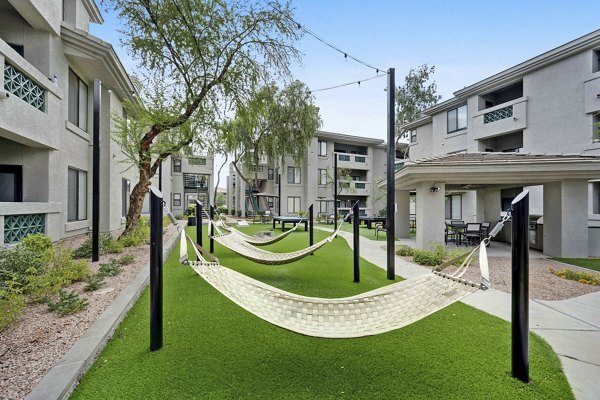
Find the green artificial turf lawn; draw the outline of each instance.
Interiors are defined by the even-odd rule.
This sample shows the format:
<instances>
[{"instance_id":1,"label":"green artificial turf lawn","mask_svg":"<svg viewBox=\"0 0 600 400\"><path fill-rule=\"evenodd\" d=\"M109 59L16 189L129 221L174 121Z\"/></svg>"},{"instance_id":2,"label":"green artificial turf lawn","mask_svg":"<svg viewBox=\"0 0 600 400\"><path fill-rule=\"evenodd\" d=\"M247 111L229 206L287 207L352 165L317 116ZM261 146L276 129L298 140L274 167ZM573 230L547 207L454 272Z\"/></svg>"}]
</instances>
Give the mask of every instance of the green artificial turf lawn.
<instances>
[{"instance_id":1,"label":"green artificial turf lawn","mask_svg":"<svg viewBox=\"0 0 600 400\"><path fill-rule=\"evenodd\" d=\"M304 336L274 326L241 309L207 284L189 268L178 263L176 249L164 265L164 348L153 353L149 351L149 294L147 289L129 313L113 337L72 395L73 399L325 399L569 399L573 397L556 356L545 342L535 335L531 336L530 384L526 385L510 377L510 324L459 302L410 326L381 335L355 339L323 339ZM344 240L339 238L312 256L286 266L261 266L233 255L216 243L216 253L223 264L287 290L310 295L329 297L346 296L387 284L384 271L366 263L361 264L362 280L360 284L352 283L352 253ZM307 234L301 231L268 248L285 251L306 246ZM315 231L316 241L325 236L324 232ZM251 226L249 233L262 227Z\"/></svg>"},{"instance_id":2,"label":"green artificial turf lawn","mask_svg":"<svg viewBox=\"0 0 600 400\"><path fill-rule=\"evenodd\" d=\"M595 259L583 258L554 258L554 260L565 263L594 270L600 272L600 258Z\"/></svg>"},{"instance_id":3,"label":"green artificial turf lawn","mask_svg":"<svg viewBox=\"0 0 600 400\"><path fill-rule=\"evenodd\" d=\"M386 232L379 232L378 238L376 238L375 233L375 224L371 225L374 227L372 229L368 229L366 225L362 224L359 227L359 234L364 237L373 240L382 241L386 242L387 238ZM353 224L345 222L341 229L346 232L353 233ZM317 226L331 229L335 228L333 224L324 224L320 223L314 225ZM278 230L276 227L276 232Z\"/></svg>"}]
</instances>

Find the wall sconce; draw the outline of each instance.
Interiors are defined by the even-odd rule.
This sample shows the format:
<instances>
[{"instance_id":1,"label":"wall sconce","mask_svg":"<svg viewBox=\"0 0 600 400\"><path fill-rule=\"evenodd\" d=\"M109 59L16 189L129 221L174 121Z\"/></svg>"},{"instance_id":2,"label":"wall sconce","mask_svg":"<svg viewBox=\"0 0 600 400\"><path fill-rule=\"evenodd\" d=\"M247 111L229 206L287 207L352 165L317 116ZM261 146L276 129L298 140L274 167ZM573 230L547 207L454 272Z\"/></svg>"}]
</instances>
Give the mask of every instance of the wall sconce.
<instances>
[{"instance_id":1,"label":"wall sconce","mask_svg":"<svg viewBox=\"0 0 600 400\"><path fill-rule=\"evenodd\" d=\"M430 192L434 193L439 191L441 188L434 183L432 187L430 188Z\"/></svg>"}]
</instances>

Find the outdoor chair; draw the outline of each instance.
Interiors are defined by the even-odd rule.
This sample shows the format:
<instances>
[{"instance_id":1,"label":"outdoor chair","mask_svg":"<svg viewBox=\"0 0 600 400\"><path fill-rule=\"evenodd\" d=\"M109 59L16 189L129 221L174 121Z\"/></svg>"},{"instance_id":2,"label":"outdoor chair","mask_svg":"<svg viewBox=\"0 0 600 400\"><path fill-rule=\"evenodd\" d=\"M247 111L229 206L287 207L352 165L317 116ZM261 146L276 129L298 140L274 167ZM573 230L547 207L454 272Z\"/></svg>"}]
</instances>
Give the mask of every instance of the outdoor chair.
<instances>
[{"instance_id":1,"label":"outdoor chair","mask_svg":"<svg viewBox=\"0 0 600 400\"><path fill-rule=\"evenodd\" d=\"M473 244L481 242L481 223L467 223L463 234L464 240L465 245Z\"/></svg>"},{"instance_id":2,"label":"outdoor chair","mask_svg":"<svg viewBox=\"0 0 600 400\"><path fill-rule=\"evenodd\" d=\"M482 222L481 225L481 234L482 238L488 236L491 225L491 223L489 222Z\"/></svg>"},{"instance_id":3,"label":"outdoor chair","mask_svg":"<svg viewBox=\"0 0 600 400\"><path fill-rule=\"evenodd\" d=\"M445 222L445 229L444 233L445 239L445 243L446 245L449 241L458 244L458 240L459 232L456 228L456 227L452 225L453 224L449 222Z\"/></svg>"},{"instance_id":4,"label":"outdoor chair","mask_svg":"<svg viewBox=\"0 0 600 400\"><path fill-rule=\"evenodd\" d=\"M335 216L332 214L328 216L327 220L327 224L333 224L335 220Z\"/></svg>"},{"instance_id":5,"label":"outdoor chair","mask_svg":"<svg viewBox=\"0 0 600 400\"><path fill-rule=\"evenodd\" d=\"M383 223L377 223L375 226L375 236L377 240L379 232L383 232L387 233L387 231L384 227Z\"/></svg>"}]
</instances>

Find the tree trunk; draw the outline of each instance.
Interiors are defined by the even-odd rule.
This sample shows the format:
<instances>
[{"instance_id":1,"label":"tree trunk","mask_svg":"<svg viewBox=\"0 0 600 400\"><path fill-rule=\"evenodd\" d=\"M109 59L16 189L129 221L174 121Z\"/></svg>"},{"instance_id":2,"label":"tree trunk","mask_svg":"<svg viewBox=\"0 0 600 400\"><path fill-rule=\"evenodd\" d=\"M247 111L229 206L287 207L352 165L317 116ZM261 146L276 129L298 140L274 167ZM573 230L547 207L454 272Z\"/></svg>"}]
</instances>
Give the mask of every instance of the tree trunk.
<instances>
[{"instance_id":1,"label":"tree trunk","mask_svg":"<svg viewBox=\"0 0 600 400\"><path fill-rule=\"evenodd\" d=\"M129 200L130 202L126 219L127 220L125 229L120 236L121 238L131 232L138 224L140 219L143 206L144 199L149 190L150 184L150 180L148 172L141 167L139 168L139 180L131 192Z\"/></svg>"}]
</instances>

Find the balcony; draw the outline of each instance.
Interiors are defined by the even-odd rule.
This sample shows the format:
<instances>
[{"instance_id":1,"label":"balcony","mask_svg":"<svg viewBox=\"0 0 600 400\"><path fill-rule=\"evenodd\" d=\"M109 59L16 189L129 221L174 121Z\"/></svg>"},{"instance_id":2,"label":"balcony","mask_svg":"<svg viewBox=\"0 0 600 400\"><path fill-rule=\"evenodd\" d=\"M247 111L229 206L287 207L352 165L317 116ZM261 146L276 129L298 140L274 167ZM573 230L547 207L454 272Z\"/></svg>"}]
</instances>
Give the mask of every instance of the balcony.
<instances>
[{"instance_id":1,"label":"balcony","mask_svg":"<svg viewBox=\"0 0 600 400\"><path fill-rule=\"evenodd\" d=\"M356 196L369 196L371 193L371 183L363 181L341 181L338 183L340 190L340 195L349 196L355 195Z\"/></svg>"},{"instance_id":2,"label":"balcony","mask_svg":"<svg viewBox=\"0 0 600 400\"><path fill-rule=\"evenodd\" d=\"M61 123L61 107L62 91L43 74L22 57L5 42L0 39L0 66L3 72L0 79L0 91L9 94L9 98L0 98L0 135L10 140L32 147L58 148L60 143Z\"/></svg>"},{"instance_id":3,"label":"balcony","mask_svg":"<svg viewBox=\"0 0 600 400\"><path fill-rule=\"evenodd\" d=\"M523 97L480 111L473 117L473 138L477 140L488 138L508 133L522 130L527 127L527 97Z\"/></svg>"},{"instance_id":4,"label":"balcony","mask_svg":"<svg viewBox=\"0 0 600 400\"><path fill-rule=\"evenodd\" d=\"M343 168L363 170L367 170L371 169L370 163L371 161L371 157L367 155L355 154L340 153L336 153L338 160L338 168Z\"/></svg>"},{"instance_id":5,"label":"balcony","mask_svg":"<svg viewBox=\"0 0 600 400\"><path fill-rule=\"evenodd\" d=\"M4 203L0 203L0 224L3 228L0 232L0 246L19 242L26 236L30 234L41 233L49 235L54 240L58 239L58 234L56 230L59 225L58 220L60 215L59 213L61 205L57 203L31 202L8 202ZM51 221L46 220L51 219Z\"/></svg>"}]
</instances>

